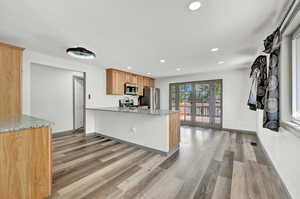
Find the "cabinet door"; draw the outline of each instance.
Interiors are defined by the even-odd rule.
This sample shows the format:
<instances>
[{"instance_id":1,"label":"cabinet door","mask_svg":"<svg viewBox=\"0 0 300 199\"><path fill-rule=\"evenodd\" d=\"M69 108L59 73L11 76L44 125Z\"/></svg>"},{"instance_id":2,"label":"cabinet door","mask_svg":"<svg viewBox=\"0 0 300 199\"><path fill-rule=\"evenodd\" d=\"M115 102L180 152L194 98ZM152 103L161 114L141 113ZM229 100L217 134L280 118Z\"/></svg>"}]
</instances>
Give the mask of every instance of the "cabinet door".
<instances>
[{"instance_id":1,"label":"cabinet door","mask_svg":"<svg viewBox=\"0 0 300 199\"><path fill-rule=\"evenodd\" d=\"M123 95L124 93L125 76L125 73L121 71L114 71L116 72L115 75L115 80L116 78L115 85L115 94L118 95Z\"/></svg>"},{"instance_id":2,"label":"cabinet door","mask_svg":"<svg viewBox=\"0 0 300 199\"><path fill-rule=\"evenodd\" d=\"M106 84L107 94L110 95L122 95L124 94L124 90L125 74L124 72L115 70L113 69L107 69L106 72Z\"/></svg>"},{"instance_id":3,"label":"cabinet door","mask_svg":"<svg viewBox=\"0 0 300 199\"><path fill-rule=\"evenodd\" d=\"M137 76L137 83L138 87L139 91L138 89L138 94L139 96L143 96L144 81L144 80L143 76Z\"/></svg>"},{"instance_id":4,"label":"cabinet door","mask_svg":"<svg viewBox=\"0 0 300 199\"><path fill-rule=\"evenodd\" d=\"M131 74L126 72L125 73L125 83L129 83L130 85L131 81Z\"/></svg>"},{"instance_id":5,"label":"cabinet door","mask_svg":"<svg viewBox=\"0 0 300 199\"><path fill-rule=\"evenodd\" d=\"M139 76L132 74L131 75L131 79L130 83L136 85L138 84L137 77Z\"/></svg>"},{"instance_id":6,"label":"cabinet door","mask_svg":"<svg viewBox=\"0 0 300 199\"><path fill-rule=\"evenodd\" d=\"M51 143L52 135L50 127L41 127L43 128L38 128L15 131L0 134L0 169L1 173L0 184L0 198L5 199L39 199L47 197L51 194L52 180L52 147Z\"/></svg>"},{"instance_id":7,"label":"cabinet door","mask_svg":"<svg viewBox=\"0 0 300 199\"><path fill-rule=\"evenodd\" d=\"M5 44L1 43L0 44L0 101L0 117L10 115L17 115L21 114L21 66L23 49Z\"/></svg>"},{"instance_id":8,"label":"cabinet door","mask_svg":"<svg viewBox=\"0 0 300 199\"><path fill-rule=\"evenodd\" d=\"M150 78L146 77L144 77L144 87L150 87Z\"/></svg>"},{"instance_id":9,"label":"cabinet door","mask_svg":"<svg viewBox=\"0 0 300 199\"><path fill-rule=\"evenodd\" d=\"M150 87L154 88L155 86L155 80L151 78L149 80L149 87Z\"/></svg>"}]
</instances>

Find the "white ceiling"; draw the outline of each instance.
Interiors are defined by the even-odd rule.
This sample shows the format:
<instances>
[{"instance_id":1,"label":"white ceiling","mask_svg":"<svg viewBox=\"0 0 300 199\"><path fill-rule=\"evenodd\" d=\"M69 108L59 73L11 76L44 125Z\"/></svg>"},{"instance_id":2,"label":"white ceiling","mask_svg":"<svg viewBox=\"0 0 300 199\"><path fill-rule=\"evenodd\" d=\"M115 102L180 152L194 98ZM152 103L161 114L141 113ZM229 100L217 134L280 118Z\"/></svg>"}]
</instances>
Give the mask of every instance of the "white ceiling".
<instances>
[{"instance_id":1,"label":"white ceiling","mask_svg":"<svg viewBox=\"0 0 300 199\"><path fill-rule=\"evenodd\" d=\"M0 41L16 44L29 49L69 59L74 59L65 54L66 48L78 45L85 47L95 52L98 56L95 60L83 62L99 66L120 68L126 70L126 66L132 66L132 72L142 73L151 72L154 77L172 76L212 70L221 70L248 67L252 61L258 47L262 45L262 41L275 27L281 17L282 10L287 4L289 0L202 0L202 6L199 10L192 12L187 9L190 0L83 0L53 0L49 1L33 0L22 1L18 0L0 0ZM210 52L210 48L218 47L221 51L214 53ZM167 63L161 64L159 59L165 59ZM225 61L224 65L218 65L217 61ZM179 67L183 70L175 71Z\"/></svg>"}]
</instances>

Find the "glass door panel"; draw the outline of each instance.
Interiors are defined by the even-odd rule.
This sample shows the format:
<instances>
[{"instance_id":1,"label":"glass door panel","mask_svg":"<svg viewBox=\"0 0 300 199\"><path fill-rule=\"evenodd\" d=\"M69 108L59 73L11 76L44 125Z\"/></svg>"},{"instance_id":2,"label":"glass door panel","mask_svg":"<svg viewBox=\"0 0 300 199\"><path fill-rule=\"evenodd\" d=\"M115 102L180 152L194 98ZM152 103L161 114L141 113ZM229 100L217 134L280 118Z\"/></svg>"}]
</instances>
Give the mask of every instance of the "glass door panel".
<instances>
[{"instance_id":1,"label":"glass door panel","mask_svg":"<svg viewBox=\"0 0 300 199\"><path fill-rule=\"evenodd\" d=\"M182 83L184 84L179 84L178 88L179 92L179 108L181 121L186 122L191 122L192 120L192 91L193 93L192 84L190 83Z\"/></svg>"},{"instance_id":2,"label":"glass door panel","mask_svg":"<svg viewBox=\"0 0 300 199\"><path fill-rule=\"evenodd\" d=\"M210 107L210 99L211 101L210 94L210 84L208 83L196 83L198 82L194 83L194 87L195 97L194 101L195 105L195 116L194 121L197 123L202 123L202 125L208 126L210 122L210 116L211 112Z\"/></svg>"},{"instance_id":3,"label":"glass door panel","mask_svg":"<svg viewBox=\"0 0 300 199\"><path fill-rule=\"evenodd\" d=\"M169 103L170 110L179 110L182 124L193 125L204 127L221 128L222 126L222 80L210 80L208 81L202 81L182 83L178 83L170 84L170 105Z\"/></svg>"},{"instance_id":4,"label":"glass door panel","mask_svg":"<svg viewBox=\"0 0 300 199\"><path fill-rule=\"evenodd\" d=\"M221 127L222 123L222 86L221 81L216 81L215 84L214 88L215 90L215 109L214 122L216 125Z\"/></svg>"},{"instance_id":5,"label":"glass door panel","mask_svg":"<svg viewBox=\"0 0 300 199\"><path fill-rule=\"evenodd\" d=\"M178 87L174 84L170 85L170 110L178 110L176 100L177 102L176 97L177 93L176 91L176 87Z\"/></svg>"}]
</instances>

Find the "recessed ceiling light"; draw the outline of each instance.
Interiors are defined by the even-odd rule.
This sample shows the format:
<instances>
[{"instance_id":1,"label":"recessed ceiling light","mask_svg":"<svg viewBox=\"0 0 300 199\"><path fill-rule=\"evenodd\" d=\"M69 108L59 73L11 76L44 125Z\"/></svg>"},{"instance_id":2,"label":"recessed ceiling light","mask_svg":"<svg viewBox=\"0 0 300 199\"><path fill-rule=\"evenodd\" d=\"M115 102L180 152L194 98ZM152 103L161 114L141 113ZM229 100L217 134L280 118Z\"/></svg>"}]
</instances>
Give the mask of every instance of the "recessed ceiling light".
<instances>
[{"instance_id":1,"label":"recessed ceiling light","mask_svg":"<svg viewBox=\"0 0 300 199\"><path fill-rule=\"evenodd\" d=\"M76 47L74 48L69 48L66 50L67 54L73 57L81 59L92 59L96 58L96 54L93 52L82 47Z\"/></svg>"},{"instance_id":2,"label":"recessed ceiling light","mask_svg":"<svg viewBox=\"0 0 300 199\"><path fill-rule=\"evenodd\" d=\"M218 64L224 64L226 62L222 61L219 61Z\"/></svg>"},{"instance_id":3,"label":"recessed ceiling light","mask_svg":"<svg viewBox=\"0 0 300 199\"><path fill-rule=\"evenodd\" d=\"M212 52L216 52L219 51L219 48L212 48L211 50Z\"/></svg>"},{"instance_id":4,"label":"recessed ceiling light","mask_svg":"<svg viewBox=\"0 0 300 199\"><path fill-rule=\"evenodd\" d=\"M145 73L148 75L151 75L151 73L149 72Z\"/></svg>"},{"instance_id":5,"label":"recessed ceiling light","mask_svg":"<svg viewBox=\"0 0 300 199\"><path fill-rule=\"evenodd\" d=\"M181 71L181 68L176 68L176 71Z\"/></svg>"},{"instance_id":6,"label":"recessed ceiling light","mask_svg":"<svg viewBox=\"0 0 300 199\"><path fill-rule=\"evenodd\" d=\"M189 10L193 11L198 10L201 6L201 2L199 1L194 1L190 3L189 6Z\"/></svg>"},{"instance_id":7,"label":"recessed ceiling light","mask_svg":"<svg viewBox=\"0 0 300 199\"><path fill-rule=\"evenodd\" d=\"M128 71L129 70L133 68L131 66L127 66Z\"/></svg>"},{"instance_id":8,"label":"recessed ceiling light","mask_svg":"<svg viewBox=\"0 0 300 199\"><path fill-rule=\"evenodd\" d=\"M161 63L165 63L165 60L163 59L160 60Z\"/></svg>"}]
</instances>

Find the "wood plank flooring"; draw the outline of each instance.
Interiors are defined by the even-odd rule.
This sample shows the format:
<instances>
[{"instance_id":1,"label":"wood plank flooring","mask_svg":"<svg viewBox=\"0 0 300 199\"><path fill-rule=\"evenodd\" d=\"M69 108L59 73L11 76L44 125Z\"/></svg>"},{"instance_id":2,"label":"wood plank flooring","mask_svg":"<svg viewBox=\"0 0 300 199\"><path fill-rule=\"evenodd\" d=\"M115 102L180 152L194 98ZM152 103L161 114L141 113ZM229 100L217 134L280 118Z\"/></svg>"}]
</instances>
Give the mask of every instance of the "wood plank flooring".
<instances>
[{"instance_id":1,"label":"wood plank flooring","mask_svg":"<svg viewBox=\"0 0 300 199\"><path fill-rule=\"evenodd\" d=\"M86 137L79 134L62 136L53 138L54 154L53 160L54 176L53 193L50 199L74 199L78 198L87 199L117 198L130 199L139 198L150 199L288 199L278 177L272 169L262 151L260 146L251 146L251 141L257 142L256 136L230 132L190 127L181 127L181 146L178 152L168 157L114 141L95 134Z\"/></svg>"}]
</instances>

